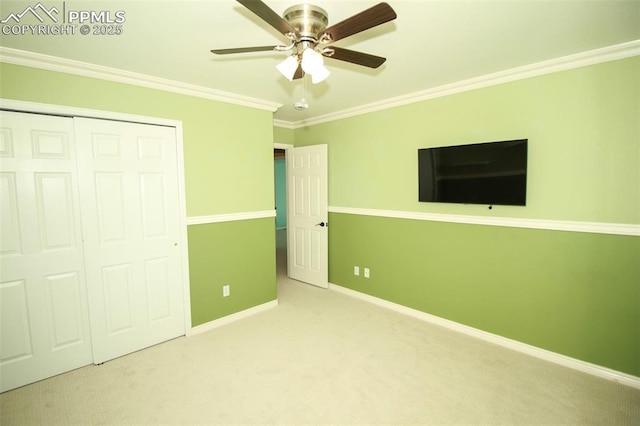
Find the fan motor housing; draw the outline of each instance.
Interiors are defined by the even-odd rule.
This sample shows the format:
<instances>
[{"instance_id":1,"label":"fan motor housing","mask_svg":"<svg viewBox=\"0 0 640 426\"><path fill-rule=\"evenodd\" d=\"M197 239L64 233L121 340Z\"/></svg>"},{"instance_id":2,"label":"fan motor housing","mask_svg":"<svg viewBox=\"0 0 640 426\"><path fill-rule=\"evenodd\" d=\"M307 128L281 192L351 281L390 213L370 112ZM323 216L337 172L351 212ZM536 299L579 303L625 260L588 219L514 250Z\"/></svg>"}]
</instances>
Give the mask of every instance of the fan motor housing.
<instances>
[{"instance_id":1,"label":"fan motor housing","mask_svg":"<svg viewBox=\"0 0 640 426\"><path fill-rule=\"evenodd\" d=\"M326 29L328 24L328 15L325 10L317 6L309 4L301 4L287 8L284 12L283 17L302 37L316 39L317 35Z\"/></svg>"}]
</instances>

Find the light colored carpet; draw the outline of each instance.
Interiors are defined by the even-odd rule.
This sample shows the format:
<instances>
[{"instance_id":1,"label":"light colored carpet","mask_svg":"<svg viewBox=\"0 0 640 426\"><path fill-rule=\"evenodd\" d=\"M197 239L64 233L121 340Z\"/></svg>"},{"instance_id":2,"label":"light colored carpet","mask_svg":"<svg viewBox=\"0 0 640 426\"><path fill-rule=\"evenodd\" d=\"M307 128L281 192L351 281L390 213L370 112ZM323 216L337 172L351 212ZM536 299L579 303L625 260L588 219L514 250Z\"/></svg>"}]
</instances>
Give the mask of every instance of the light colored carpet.
<instances>
[{"instance_id":1,"label":"light colored carpet","mask_svg":"<svg viewBox=\"0 0 640 426\"><path fill-rule=\"evenodd\" d=\"M89 366L0 395L1 425L104 424L150 425L161 424L387 424L469 424L573 424L640 425L640 391L556 365L420 321L335 292L292 281L282 275L283 262L279 248L278 307L199 335L178 339L96 366Z\"/></svg>"}]
</instances>

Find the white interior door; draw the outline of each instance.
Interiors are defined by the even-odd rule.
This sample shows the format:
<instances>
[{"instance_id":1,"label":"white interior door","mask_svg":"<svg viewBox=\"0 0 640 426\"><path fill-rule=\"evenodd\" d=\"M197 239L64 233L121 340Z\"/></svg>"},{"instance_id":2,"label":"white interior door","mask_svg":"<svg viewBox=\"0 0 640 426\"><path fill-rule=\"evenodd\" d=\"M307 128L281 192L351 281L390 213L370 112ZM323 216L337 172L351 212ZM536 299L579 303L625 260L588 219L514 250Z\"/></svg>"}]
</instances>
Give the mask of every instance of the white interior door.
<instances>
[{"instance_id":1,"label":"white interior door","mask_svg":"<svg viewBox=\"0 0 640 426\"><path fill-rule=\"evenodd\" d=\"M84 275L73 123L73 119L69 118L0 111L0 384L0 391L4 391L92 363L92 355Z\"/></svg>"},{"instance_id":2,"label":"white interior door","mask_svg":"<svg viewBox=\"0 0 640 426\"><path fill-rule=\"evenodd\" d=\"M289 277L324 288L328 288L328 215L327 182L327 145L315 145L304 147L287 149L287 184L288 200L287 231L288 241L287 260Z\"/></svg>"},{"instance_id":3,"label":"white interior door","mask_svg":"<svg viewBox=\"0 0 640 426\"><path fill-rule=\"evenodd\" d=\"M91 119L75 119L75 127L79 156L80 189L89 305L90 309L94 362L99 363L185 334L184 295L182 268L176 137L175 128Z\"/></svg>"}]
</instances>

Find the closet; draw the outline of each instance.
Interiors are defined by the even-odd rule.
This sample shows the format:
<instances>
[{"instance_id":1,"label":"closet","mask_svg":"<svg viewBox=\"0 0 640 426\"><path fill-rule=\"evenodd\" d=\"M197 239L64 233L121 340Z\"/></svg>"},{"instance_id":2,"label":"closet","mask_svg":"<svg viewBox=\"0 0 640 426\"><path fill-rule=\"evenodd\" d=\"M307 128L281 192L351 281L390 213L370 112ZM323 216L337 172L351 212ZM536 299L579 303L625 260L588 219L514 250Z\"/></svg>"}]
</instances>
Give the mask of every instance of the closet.
<instances>
[{"instance_id":1,"label":"closet","mask_svg":"<svg viewBox=\"0 0 640 426\"><path fill-rule=\"evenodd\" d=\"M177 138L174 127L95 119L0 111L0 392L93 363L97 364L185 334L186 327L183 247L180 213Z\"/></svg>"}]
</instances>

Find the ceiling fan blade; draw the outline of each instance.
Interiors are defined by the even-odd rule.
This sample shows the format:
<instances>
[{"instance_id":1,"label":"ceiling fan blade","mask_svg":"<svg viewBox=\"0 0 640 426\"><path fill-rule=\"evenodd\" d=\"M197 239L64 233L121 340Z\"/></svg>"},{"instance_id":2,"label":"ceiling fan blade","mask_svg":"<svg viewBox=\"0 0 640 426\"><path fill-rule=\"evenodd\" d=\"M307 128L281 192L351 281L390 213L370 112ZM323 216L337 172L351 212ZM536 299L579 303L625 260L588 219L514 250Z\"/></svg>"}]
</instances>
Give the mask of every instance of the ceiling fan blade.
<instances>
[{"instance_id":1,"label":"ceiling fan blade","mask_svg":"<svg viewBox=\"0 0 640 426\"><path fill-rule=\"evenodd\" d=\"M386 60L386 58L365 53L332 46L332 47L326 49L334 52L332 54L326 54L327 57L360 65L371 68L377 68L383 64Z\"/></svg>"},{"instance_id":2,"label":"ceiling fan blade","mask_svg":"<svg viewBox=\"0 0 640 426\"><path fill-rule=\"evenodd\" d=\"M265 51L274 51L277 46L257 46L255 47L234 48L220 49L214 49L210 51L213 53L219 55L229 54L242 53L254 52Z\"/></svg>"},{"instance_id":3,"label":"ceiling fan blade","mask_svg":"<svg viewBox=\"0 0 640 426\"><path fill-rule=\"evenodd\" d=\"M349 36L366 30L395 19L397 16L395 12L388 4L383 2L376 5L336 24L331 26L318 34L318 40L329 38L329 42L333 42L345 38Z\"/></svg>"},{"instance_id":4,"label":"ceiling fan blade","mask_svg":"<svg viewBox=\"0 0 640 426\"><path fill-rule=\"evenodd\" d=\"M236 0L241 4L285 36L290 33L298 34L296 30L285 20L260 0Z\"/></svg>"}]
</instances>

